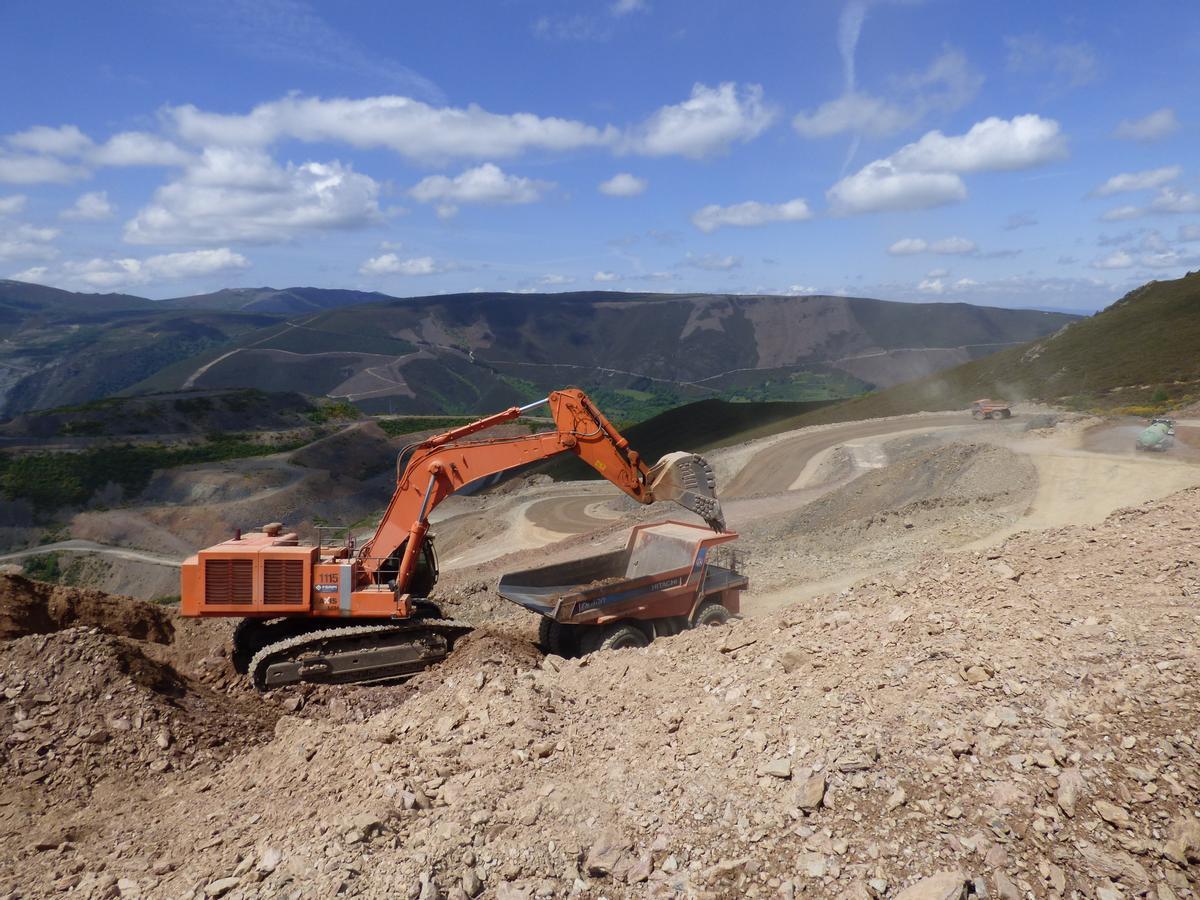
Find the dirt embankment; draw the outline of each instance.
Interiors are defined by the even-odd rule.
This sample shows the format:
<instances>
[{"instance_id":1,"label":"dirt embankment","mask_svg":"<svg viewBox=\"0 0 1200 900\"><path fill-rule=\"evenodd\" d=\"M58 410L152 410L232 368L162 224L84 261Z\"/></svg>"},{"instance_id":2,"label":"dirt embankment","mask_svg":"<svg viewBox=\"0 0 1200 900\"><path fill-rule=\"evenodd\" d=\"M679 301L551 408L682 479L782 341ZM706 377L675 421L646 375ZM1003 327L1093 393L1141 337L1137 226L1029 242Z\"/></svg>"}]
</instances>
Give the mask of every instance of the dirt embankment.
<instances>
[{"instance_id":1,"label":"dirt embankment","mask_svg":"<svg viewBox=\"0 0 1200 900\"><path fill-rule=\"evenodd\" d=\"M212 771L244 745L268 738L278 712L239 685L227 693L214 687L231 681L228 659L212 659L215 648L191 627L185 629L188 646L176 647L177 630L174 615L166 609L126 597L33 582L19 576L0 576L0 731L5 749L0 761L0 842L42 853L87 835L96 825L85 811L119 808L133 797L152 796L173 775Z\"/></svg>"},{"instance_id":2,"label":"dirt embankment","mask_svg":"<svg viewBox=\"0 0 1200 900\"><path fill-rule=\"evenodd\" d=\"M111 634L162 644L170 644L174 636L173 616L163 608L94 590L78 589L32 581L18 575L0 575L0 642L27 635L52 633L72 627L94 627Z\"/></svg>"},{"instance_id":3,"label":"dirt embankment","mask_svg":"<svg viewBox=\"0 0 1200 900\"><path fill-rule=\"evenodd\" d=\"M917 439L888 444L889 465L867 472L798 509L774 516L753 517L738 523L742 537L737 548L745 556L756 594L780 590L792 585L828 580L844 573L864 572L909 561L930 550L951 548L989 533L1015 520L1027 506L1038 484L1034 468L1027 458L1002 447L976 444L953 444L932 449Z\"/></svg>"}]
</instances>

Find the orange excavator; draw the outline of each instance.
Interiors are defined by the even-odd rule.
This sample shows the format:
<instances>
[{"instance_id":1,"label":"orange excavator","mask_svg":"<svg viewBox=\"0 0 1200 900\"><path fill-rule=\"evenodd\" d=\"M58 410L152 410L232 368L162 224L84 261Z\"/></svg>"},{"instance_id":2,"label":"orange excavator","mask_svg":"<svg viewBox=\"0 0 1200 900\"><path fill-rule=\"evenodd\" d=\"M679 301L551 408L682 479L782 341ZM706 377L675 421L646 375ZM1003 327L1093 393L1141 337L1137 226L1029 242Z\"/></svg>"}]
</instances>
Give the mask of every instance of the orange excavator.
<instances>
[{"instance_id":1,"label":"orange excavator","mask_svg":"<svg viewBox=\"0 0 1200 900\"><path fill-rule=\"evenodd\" d=\"M567 388L526 406L512 408L409 446L398 456L396 490L373 536L358 548L351 534L327 547L319 535L315 545L303 544L277 522L203 550L183 563L181 578L181 612L188 617L241 617L234 636L233 661L262 690L300 681L355 683L390 680L415 673L444 658L469 625L447 619L428 597L439 575L428 518L438 503L475 481L569 452L577 455L626 494L644 504L669 499L698 514L715 531L725 531L711 466L701 457L683 452L669 454L650 468L581 390ZM554 429L515 437L471 438L483 430L511 421L548 402Z\"/></svg>"}]
</instances>

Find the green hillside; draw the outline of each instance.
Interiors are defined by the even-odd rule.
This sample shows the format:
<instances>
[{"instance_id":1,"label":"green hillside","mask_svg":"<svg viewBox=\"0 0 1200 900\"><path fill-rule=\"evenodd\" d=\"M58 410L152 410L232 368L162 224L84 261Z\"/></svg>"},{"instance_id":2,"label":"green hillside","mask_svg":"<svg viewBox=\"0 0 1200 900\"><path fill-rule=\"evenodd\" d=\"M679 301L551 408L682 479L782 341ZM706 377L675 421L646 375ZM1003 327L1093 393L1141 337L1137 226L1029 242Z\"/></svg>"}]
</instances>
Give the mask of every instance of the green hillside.
<instances>
[{"instance_id":1,"label":"green hillside","mask_svg":"<svg viewBox=\"0 0 1200 900\"><path fill-rule=\"evenodd\" d=\"M1200 275L1197 271L1177 280L1149 283L1133 291L1093 317L1076 322L1049 336L900 386L859 397L805 416L803 425L964 407L981 396L1013 401L1040 400L1083 409L1112 410L1149 404L1168 408L1200 398Z\"/></svg>"}]
</instances>

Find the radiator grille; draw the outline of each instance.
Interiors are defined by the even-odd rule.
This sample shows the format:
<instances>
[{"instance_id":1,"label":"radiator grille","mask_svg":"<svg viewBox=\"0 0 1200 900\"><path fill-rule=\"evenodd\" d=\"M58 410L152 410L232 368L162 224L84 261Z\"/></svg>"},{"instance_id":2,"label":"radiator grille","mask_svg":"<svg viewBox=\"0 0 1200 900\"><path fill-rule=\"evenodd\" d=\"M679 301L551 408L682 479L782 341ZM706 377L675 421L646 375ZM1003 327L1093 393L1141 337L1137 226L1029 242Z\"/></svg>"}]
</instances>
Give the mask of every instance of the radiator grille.
<instances>
[{"instance_id":1,"label":"radiator grille","mask_svg":"<svg viewBox=\"0 0 1200 900\"><path fill-rule=\"evenodd\" d=\"M253 600L253 561L249 559L206 559L205 564L205 604L251 604Z\"/></svg>"},{"instance_id":2,"label":"radiator grille","mask_svg":"<svg viewBox=\"0 0 1200 900\"><path fill-rule=\"evenodd\" d=\"M288 560L268 559L263 561L264 573L263 604L296 604L304 602L304 575L305 563L300 560Z\"/></svg>"}]
</instances>

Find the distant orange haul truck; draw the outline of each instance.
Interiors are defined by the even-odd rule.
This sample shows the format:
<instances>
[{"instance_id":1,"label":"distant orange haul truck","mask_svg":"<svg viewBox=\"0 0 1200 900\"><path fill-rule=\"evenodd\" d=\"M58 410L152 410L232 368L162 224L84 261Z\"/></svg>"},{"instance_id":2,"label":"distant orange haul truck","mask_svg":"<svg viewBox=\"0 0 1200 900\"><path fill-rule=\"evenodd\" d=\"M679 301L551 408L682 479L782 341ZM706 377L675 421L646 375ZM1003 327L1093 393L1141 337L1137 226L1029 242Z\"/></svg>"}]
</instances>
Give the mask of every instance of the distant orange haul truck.
<instances>
[{"instance_id":1,"label":"distant orange haul truck","mask_svg":"<svg viewBox=\"0 0 1200 900\"><path fill-rule=\"evenodd\" d=\"M972 414L974 418L982 420L1003 419L1010 418L1012 414L1010 406L1007 402L988 399L978 399L972 405Z\"/></svg>"}]
</instances>

